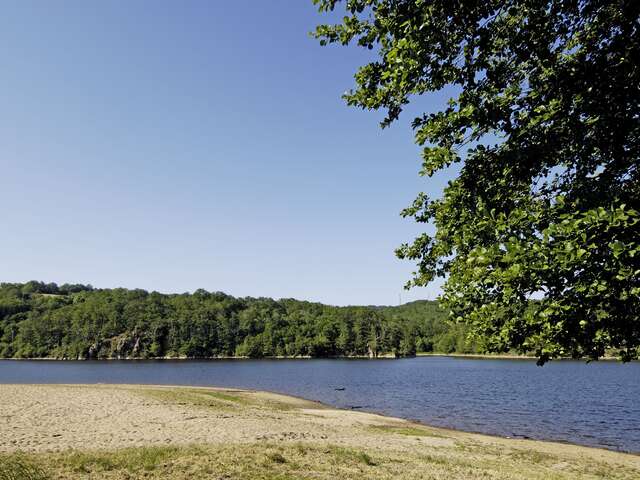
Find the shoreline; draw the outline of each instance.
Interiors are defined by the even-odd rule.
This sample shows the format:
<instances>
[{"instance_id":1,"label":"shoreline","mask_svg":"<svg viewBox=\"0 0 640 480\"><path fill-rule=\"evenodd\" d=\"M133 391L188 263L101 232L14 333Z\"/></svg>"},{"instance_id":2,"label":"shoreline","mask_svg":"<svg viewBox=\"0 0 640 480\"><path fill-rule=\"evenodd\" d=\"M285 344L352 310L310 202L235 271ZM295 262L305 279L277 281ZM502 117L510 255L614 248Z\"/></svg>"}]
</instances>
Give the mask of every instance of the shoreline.
<instances>
[{"instance_id":1,"label":"shoreline","mask_svg":"<svg viewBox=\"0 0 640 480\"><path fill-rule=\"evenodd\" d=\"M81 384L64 383L56 384L0 384L0 387L7 385L19 386L30 385L44 387L49 386L90 388L94 386L99 387L120 387L136 389L148 388L169 390L173 389L186 390L195 390L221 392L234 392L253 395L271 395L285 399L290 399L312 405L325 410L333 410L341 412L360 413L371 415L394 422L399 422L418 427L422 427L451 434L462 434L477 435L495 439L534 442L541 442L547 444L578 447L635 456L640 459L640 451L630 451L618 449L610 449L603 447L583 444L548 438L538 438L523 436L506 436L471 430L464 430L448 427L435 425L412 418L398 417L365 408L347 408L334 406L321 401L297 395L270 390L260 390L238 387L209 386L164 384L129 384L123 383L113 384L109 383Z\"/></svg>"},{"instance_id":2,"label":"shoreline","mask_svg":"<svg viewBox=\"0 0 640 480\"><path fill-rule=\"evenodd\" d=\"M629 451L582 444L568 441L548 438L538 438L523 436L506 436L471 430L463 430L450 427L434 425L416 419L399 417L364 408L351 408L337 407L321 401L297 395L270 390L260 390L238 387L211 386L168 384L139 384L117 383L98 383L92 384L82 383L78 384L72 383L32 383L28 384L14 383L0 383L0 387L50 387L73 388L115 388L136 389L187 390L241 393L251 395L268 395L297 401L312 405L324 410L332 410L340 412L361 413L378 417L394 422L400 422L412 425L454 434L463 434L476 435L495 439L531 442L541 442L547 444L578 447L635 456L640 458L640 451Z\"/></svg>"},{"instance_id":3,"label":"shoreline","mask_svg":"<svg viewBox=\"0 0 640 480\"><path fill-rule=\"evenodd\" d=\"M237 356L193 357L182 356L174 357L151 357L145 358L141 357L103 358L67 358L45 357L0 357L0 361L40 361L75 362L145 361L161 361L165 360L184 361L244 360L371 360L397 360L417 358L439 357L478 360L524 360L529 361L539 359L535 356L511 354L487 354L441 353L421 352L414 355L397 357L392 354L385 354L374 357L364 356L329 356L323 357L301 356L277 356L259 357ZM548 360L551 362L563 361L596 362L621 362L617 357L602 357L597 360L591 360L587 358L579 358L563 357ZM632 360L627 363L640 362L640 360Z\"/></svg>"},{"instance_id":4,"label":"shoreline","mask_svg":"<svg viewBox=\"0 0 640 480\"><path fill-rule=\"evenodd\" d=\"M637 478L640 473L640 455L560 442L495 436L426 425L415 421L358 410L340 409L296 396L247 389L158 385L91 384L1 384L0 401L3 411L0 420L0 478L3 462L25 461L50 473L50 478L209 478L214 471L222 478L359 478L423 478L426 472L439 478L593 478L592 472L606 472L594 478Z\"/></svg>"}]
</instances>

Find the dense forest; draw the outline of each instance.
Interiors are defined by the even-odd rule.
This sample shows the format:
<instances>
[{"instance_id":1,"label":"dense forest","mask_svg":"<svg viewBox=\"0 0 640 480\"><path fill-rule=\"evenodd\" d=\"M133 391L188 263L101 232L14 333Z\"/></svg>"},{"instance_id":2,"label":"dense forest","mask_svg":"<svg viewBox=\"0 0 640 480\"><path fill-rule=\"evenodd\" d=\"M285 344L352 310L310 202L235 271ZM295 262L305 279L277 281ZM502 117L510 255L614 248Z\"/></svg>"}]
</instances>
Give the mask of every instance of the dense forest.
<instances>
[{"instance_id":1,"label":"dense forest","mask_svg":"<svg viewBox=\"0 0 640 480\"><path fill-rule=\"evenodd\" d=\"M459 326L447 324L444 314L433 301L418 301L395 307L337 307L291 299L237 298L218 292L197 291L191 294L163 294L136 289L96 289L88 285L61 285L33 281L25 283L0 283L0 357L78 359L105 358L212 357L285 357L378 356L385 355L410 356L420 352L473 352L476 348L466 340L466 332Z\"/></svg>"}]
</instances>

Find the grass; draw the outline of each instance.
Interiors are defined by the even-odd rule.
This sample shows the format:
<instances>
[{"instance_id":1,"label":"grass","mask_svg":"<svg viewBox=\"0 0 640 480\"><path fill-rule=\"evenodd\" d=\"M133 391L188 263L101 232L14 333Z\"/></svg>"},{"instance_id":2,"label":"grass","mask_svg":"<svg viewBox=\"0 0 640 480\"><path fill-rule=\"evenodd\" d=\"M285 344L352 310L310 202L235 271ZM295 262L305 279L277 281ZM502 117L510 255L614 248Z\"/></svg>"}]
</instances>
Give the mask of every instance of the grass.
<instances>
[{"instance_id":1,"label":"grass","mask_svg":"<svg viewBox=\"0 0 640 480\"><path fill-rule=\"evenodd\" d=\"M411 452L306 443L272 443L258 442L249 444L170 447L142 447L108 451L70 451L59 453L23 454L3 455L0 459L0 480L138 479L162 479L191 480L205 478L233 480L238 479L275 480L296 479L333 480L338 477L344 480L373 478L381 480L400 478L413 479L506 479L530 478L544 480L585 479L638 479L638 470L620 465L616 469L586 458L581 464L565 464L556 456L523 450L485 455L481 445L463 451L445 448L422 454Z\"/></svg>"},{"instance_id":2,"label":"grass","mask_svg":"<svg viewBox=\"0 0 640 480\"><path fill-rule=\"evenodd\" d=\"M437 433L426 427L410 426L379 425L374 425L369 428L375 432L394 434L417 437L446 438L444 435Z\"/></svg>"},{"instance_id":3,"label":"grass","mask_svg":"<svg viewBox=\"0 0 640 480\"><path fill-rule=\"evenodd\" d=\"M145 389L141 389L140 393L150 398L166 403L199 407L210 407L219 410L235 410L243 408L252 408L283 411L291 410L295 408L292 404L282 402L269 398L257 398L253 395L245 392L230 393L226 391L215 391L204 389L200 389L180 388L176 389L162 388L149 388Z\"/></svg>"},{"instance_id":4,"label":"grass","mask_svg":"<svg viewBox=\"0 0 640 480\"><path fill-rule=\"evenodd\" d=\"M141 472L152 472L156 470L171 458L181 455L179 449L175 447L141 447L137 448L124 449L106 453L100 452L91 453L83 452L72 452L66 455L61 459L62 463L67 465L68 470L76 474L90 474L93 472L110 472L125 471L130 473Z\"/></svg>"},{"instance_id":5,"label":"grass","mask_svg":"<svg viewBox=\"0 0 640 480\"><path fill-rule=\"evenodd\" d=\"M45 471L42 467L20 454L15 454L11 455L0 455L0 480L46 480L49 478Z\"/></svg>"},{"instance_id":6,"label":"grass","mask_svg":"<svg viewBox=\"0 0 640 480\"><path fill-rule=\"evenodd\" d=\"M0 477L3 480L88 479L98 478L113 479L145 478L150 479L183 479L214 478L237 479L333 479L337 473L344 478L366 478L370 475L379 478L391 478L389 468L377 472L378 462L373 460L372 454L362 450L343 447L327 447L318 445L253 443L239 446L139 447L112 451L76 452L32 454L27 457L17 456L21 462L41 471L42 476L12 476ZM15 464L12 456L4 456L10 460Z\"/></svg>"},{"instance_id":7,"label":"grass","mask_svg":"<svg viewBox=\"0 0 640 480\"><path fill-rule=\"evenodd\" d=\"M140 393L150 398L166 403L190 406L203 407L211 407L220 410L232 410L251 404L248 400L236 395L223 392L200 389L174 389L152 388L140 390Z\"/></svg>"}]
</instances>

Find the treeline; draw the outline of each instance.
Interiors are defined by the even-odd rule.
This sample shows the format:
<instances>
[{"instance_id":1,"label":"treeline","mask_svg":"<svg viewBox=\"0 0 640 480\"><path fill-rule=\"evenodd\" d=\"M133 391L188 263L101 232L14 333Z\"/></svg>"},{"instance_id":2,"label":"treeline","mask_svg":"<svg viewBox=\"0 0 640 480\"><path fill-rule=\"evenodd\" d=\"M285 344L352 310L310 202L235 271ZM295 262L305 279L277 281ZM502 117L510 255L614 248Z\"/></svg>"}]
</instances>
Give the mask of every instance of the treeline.
<instances>
[{"instance_id":1,"label":"treeline","mask_svg":"<svg viewBox=\"0 0 640 480\"><path fill-rule=\"evenodd\" d=\"M290 299L275 300L268 298L236 298L220 292L197 291L192 294L163 294L141 290L115 289L95 289L89 285L60 285L33 281L25 283L0 283L0 358L44 358L77 359L101 358L216 357L285 357L378 356L382 355L411 356L421 352L474 352L475 348L466 341L466 333L461 327L449 325L435 301L421 301L394 307L337 307Z\"/></svg>"}]
</instances>

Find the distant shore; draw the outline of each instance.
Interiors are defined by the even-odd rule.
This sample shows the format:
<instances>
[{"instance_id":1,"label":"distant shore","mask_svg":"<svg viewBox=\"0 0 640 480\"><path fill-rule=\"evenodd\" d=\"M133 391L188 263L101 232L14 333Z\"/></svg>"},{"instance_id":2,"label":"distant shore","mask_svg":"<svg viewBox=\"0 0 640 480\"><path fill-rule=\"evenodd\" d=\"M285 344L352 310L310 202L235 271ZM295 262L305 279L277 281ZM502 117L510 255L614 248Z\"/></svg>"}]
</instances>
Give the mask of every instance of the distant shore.
<instances>
[{"instance_id":1,"label":"distant shore","mask_svg":"<svg viewBox=\"0 0 640 480\"><path fill-rule=\"evenodd\" d=\"M438 353L427 352L423 353L417 353L415 357L450 357L457 358L480 359L516 359L531 360L535 360L538 358L535 356L526 355L510 354L476 354L454 353Z\"/></svg>"},{"instance_id":2,"label":"distant shore","mask_svg":"<svg viewBox=\"0 0 640 480\"><path fill-rule=\"evenodd\" d=\"M43 473L43 478L73 479L78 478L208 478L214 471L218 478L381 478L422 478L426 471L434 478L579 478L599 472L607 472L602 478L638 478L640 474L640 456L560 443L502 438L431 427L405 420L367 413L331 408L319 403L284 395L238 389L121 385L0 385L0 402L3 408L0 423L0 479L4 468L30 468Z\"/></svg>"},{"instance_id":3,"label":"distant shore","mask_svg":"<svg viewBox=\"0 0 640 480\"><path fill-rule=\"evenodd\" d=\"M472 359L494 359L517 360L537 360L537 356L512 354L475 354L453 353L448 354L442 353L417 353L415 357L446 357ZM563 357L550 360L551 361L565 361L569 360L576 361L587 361L587 358L582 358L574 359L570 357ZM618 358L611 356L607 356L601 357L596 361L619 361Z\"/></svg>"},{"instance_id":4,"label":"distant shore","mask_svg":"<svg viewBox=\"0 0 640 480\"><path fill-rule=\"evenodd\" d=\"M390 354L381 354L373 357L367 356L332 356L314 357L305 355L291 356L264 356L260 357L238 356L223 356L201 357L175 356L149 357L110 357L88 358L68 358L46 357L0 357L1 360L47 361L45 360L58 361L100 361L123 360L237 360L293 360L302 359L306 360L319 359L379 359L387 359L414 358L422 355L405 356L401 357Z\"/></svg>"},{"instance_id":5,"label":"distant shore","mask_svg":"<svg viewBox=\"0 0 640 480\"><path fill-rule=\"evenodd\" d=\"M66 362L136 360L179 360L183 361L196 360L295 360L302 359L306 360L323 359L367 360L384 359L394 359L428 357L443 357L484 360L489 359L520 360L537 360L536 356L529 355L507 354L480 354L450 353L421 352L408 356L396 356L390 353L381 354L373 357L369 356L327 356L323 357L301 356L269 356L259 357L237 356L196 357L180 356L146 357L132 357L78 358L34 357L24 358L0 357L0 360L31 361L57 361ZM569 357L553 359L551 361L559 361L574 360L587 361L587 358L573 359ZM610 356L600 358L596 361L618 361L618 358Z\"/></svg>"}]
</instances>

